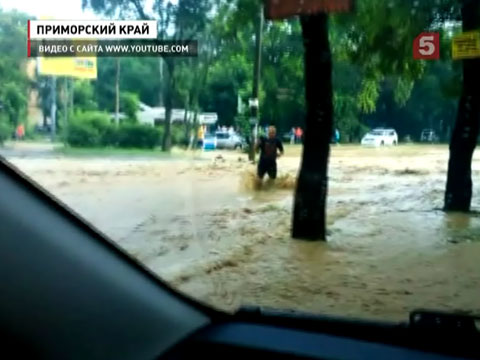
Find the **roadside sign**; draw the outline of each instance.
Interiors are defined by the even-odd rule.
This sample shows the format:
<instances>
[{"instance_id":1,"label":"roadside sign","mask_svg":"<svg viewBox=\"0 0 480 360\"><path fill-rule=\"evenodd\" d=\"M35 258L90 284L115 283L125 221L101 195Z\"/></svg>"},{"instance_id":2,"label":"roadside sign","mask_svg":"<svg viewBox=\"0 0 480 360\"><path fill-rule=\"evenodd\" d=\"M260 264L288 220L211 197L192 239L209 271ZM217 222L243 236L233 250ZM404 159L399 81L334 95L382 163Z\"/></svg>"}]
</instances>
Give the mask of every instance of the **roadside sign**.
<instances>
[{"instance_id":1,"label":"roadside sign","mask_svg":"<svg viewBox=\"0 0 480 360\"><path fill-rule=\"evenodd\" d=\"M65 58L55 57L40 57L37 59L38 63L38 70L41 75L64 76L85 79L97 79L97 61L96 57L82 58L78 57Z\"/></svg>"},{"instance_id":2,"label":"roadside sign","mask_svg":"<svg viewBox=\"0 0 480 360\"><path fill-rule=\"evenodd\" d=\"M258 109L259 105L259 102L257 98L252 98L250 99L249 100L249 106L252 107L257 107Z\"/></svg>"},{"instance_id":3,"label":"roadside sign","mask_svg":"<svg viewBox=\"0 0 480 360\"><path fill-rule=\"evenodd\" d=\"M480 31L473 31L460 34L456 36L452 39L452 56L454 60L465 59L480 57Z\"/></svg>"},{"instance_id":4,"label":"roadside sign","mask_svg":"<svg viewBox=\"0 0 480 360\"><path fill-rule=\"evenodd\" d=\"M413 58L417 60L438 60L440 57L440 37L438 32L423 32L416 37L413 42Z\"/></svg>"},{"instance_id":5,"label":"roadside sign","mask_svg":"<svg viewBox=\"0 0 480 360\"><path fill-rule=\"evenodd\" d=\"M307 15L322 12L328 13L339 12L348 12L353 11L355 0L265 0L265 18L273 20L287 18L296 15Z\"/></svg>"},{"instance_id":6,"label":"roadside sign","mask_svg":"<svg viewBox=\"0 0 480 360\"><path fill-rule=\"evenodd\" d=\"M61 57L37 57L37 67L39 74L50 76L63 76L81 79L97 79L97 57L69 57L65 58ZM52 17L44 16L39 18L42 20L54 20Z\"/></svg>"},{"instance_id":7,"label":"roadside sign","mask_svg":"<svg viewBox=\"0 0 480 360\"><path fill-rule=\"evenodd\" d=\"M218 117L217 113L201 113L203 114L199 114L199 123L202 124L212 125L216 123L218 121Z\"/></svg>"}]
</instances>

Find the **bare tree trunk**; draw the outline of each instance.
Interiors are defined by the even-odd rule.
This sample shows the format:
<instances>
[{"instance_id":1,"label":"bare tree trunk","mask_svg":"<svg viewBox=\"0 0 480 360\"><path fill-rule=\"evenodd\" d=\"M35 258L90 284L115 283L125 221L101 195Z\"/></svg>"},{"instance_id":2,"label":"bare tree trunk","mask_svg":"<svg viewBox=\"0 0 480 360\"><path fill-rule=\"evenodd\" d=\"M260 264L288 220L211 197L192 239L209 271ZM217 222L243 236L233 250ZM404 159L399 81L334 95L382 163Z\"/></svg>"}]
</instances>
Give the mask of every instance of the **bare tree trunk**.
<instances>
[{"instance_id":1,"label":"bare tree trunk","mask_svg":"<svg viewBox=\"0 0 480 360\"><path fill-rule=\"evenodd\" d=\"M172 107L167 105L165 111L165 122L163 139L162 144L162 151L169 151L171 148L171 123ZM166 104L168 103L168 99L166 99Z\"/></svg>"},{"instance_id":2,"label":"bare tree trunk","mask_svg":"<svg viewBox=\"0 0 480 360\"><path fill-rule=\"evenodd\" d=\"M69 98L70 104L69 103L70 112L73 113L74 111L74 87L75 83L73 78L71 78L69 82L70 82L70 100Z\"/></svg>"},{"instance_id":3,"label":"bare tree trunk","mask_svg":"<svg viewBox=\"0 0 480 360\"><path fill-rule=\"evenodd\" d=\"M120 122L119 118L120 106L120 58L116 57L116 69L115 90L115 124L118 128Z\"/></svg>"},{"instance_id":4,"label":"bare tree trunk","mask_svg":"<svg viewBox=\"0 0 480 360\"><path fill-rule=\"evenodd\" d=\"M264 18L263 11L263 4L259 3L257 24L256 28L255 45L255 52L254 71L253 78L252 99L256 99L258 102L259 95L261 64L262 34L263 36L263 22ZM249 156L249 161L255 162L255 144L257 135L257 131L259 119L259 104L256 106L252 106L250 109L250 116L254 124L250 123L251 127L250 137Z\"/></svg>"},{"instance_id":5,"label":"bare tree trunk","mask_svg":"<svg viewBox=\"0 0 480 360\"><path fill-rule=\"evenodd\" d=\"M162 151L169 151L171 147L171 122L173 103L173 96L175 83L174 78L174 64L171 60L167 62L168 71L167 72L167 87L164 91L165 113L164 132L162 144Z\"/></svg>"},{"instance_id":6,"label":"bare tree trunk","mask_svg":"<svg viewBox=\"0 0 480 360\"><path fill-rule=\"evenodd\" d=\"M69 111L68 107L69 103L69 88L68 90L69 79L65 76L64 83L63 95L64 115L64 123L63 134L65 139L68 135L68 115Z\"/></svg>"},{"instance_id":7,"label":"bare tree trunk","mask_svg":"<svg viewBox=\"0 0 480 360\"><path fill-rule=\"evenodd\" d=\"M184 113L184 121L183 119L184 125L184 132L185 130L184 139L184 143L186 147L188 147L190 131L191 127L191 122L188 115L189 115L190 103L190 97L188 93L187 96L185 100Z\"/></svg>"},{"instance_id":8,"label":"bare tree trunk","mask_svg":"<svg viewBox=\"0 0 480 360\"><path fill-rule=\"evenodd\" d=\"M476 146L479 131L480 115L480 58L463 60L463 87L458 109L457 117L450 142L450 157L449 161L444 206L444 211L462 211L467 212L470 210L472 194L472 188L471 165L473 153ZM463 31L470 31L480 28L480 0L463 0L462 5L462 9Z\"/></svg>"},{"instance_id":9,"label":"bare tree trunk","mask_svg":"<svg viewBox=\"0 0 480 360\"><path fill-rule=\"evenodd\" d=\"M189 129L187 133L189 140L189 148L194 147L198 140L198 126L199 100L199 96L200 90L205 88L208 76L209 67L211 62L208 60L202 72L202 76L199 83L195 84L194 90L190 98L190 107L194 113L193 118L189 122ZM192 139L190 135L189 135L193 129L194 134Z\"/></svg>"},{"instance_id":10,"label":"bare tree trunk","mask_svg":"<svg viewBox=\"0 0 480 360\"><path fill-rule=\"evenodd\" d=\"M301 18L304 47L306 104L307 108L303 151L301 168L298 176L294 204L292 231L292 238L312 240L326 240L326 208L328 177L328 163L330 148L330 142L333 126L332 79L332 63L328 35L328 14L320 13L315 15L305 16Z\"/></svg>"},{"instance_id":11,"label":"bare tree trunk","mask_svg":"<svg viewBox=\"0 0 480 360\"><path fill-rule=\"evenodd\" d=\"M163 58L161 57L158 58L159 66L159 76L160 74L159 81L160 85L159 90L159 107L163 107L164 105L164 95L163 91L164 87L164 83L163 85L164 78L163 73L164 75L163 66Z\"/></svg>"},{"instance_id":12,"label":"bare tree trunk","mask_svg":"<svg viewBox=\"0 0 480 360\"><path fill-rule=\"evenodd\" d=\"M56 137L56 128L57 122L56 115L57 109L56 94L57 90L56 83L56 76L52 76L51 79L51 94L52 98L51 105L51 111L50 115L51 121L51 142L55 141Z\"/></svg>"}]
</instances>

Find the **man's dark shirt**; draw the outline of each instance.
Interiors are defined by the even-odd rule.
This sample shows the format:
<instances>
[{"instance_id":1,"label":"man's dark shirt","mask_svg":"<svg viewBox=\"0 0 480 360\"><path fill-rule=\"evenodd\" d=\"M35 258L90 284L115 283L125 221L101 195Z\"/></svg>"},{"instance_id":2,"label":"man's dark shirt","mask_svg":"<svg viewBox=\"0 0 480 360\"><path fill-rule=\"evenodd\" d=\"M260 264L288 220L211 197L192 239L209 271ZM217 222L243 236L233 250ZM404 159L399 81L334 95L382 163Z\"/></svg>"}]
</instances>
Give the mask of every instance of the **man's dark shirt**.
<instances>
[{"instance_id":1,"label":"man's dark shirt","mask_svg":"<svg viewBox=\"0 0 480 360\"><path fill-rule=\"evenodd\" d=\"M271 138L261 137L259 146L260 152L260 161L265 162L275 162L277 157L277 151L279 150L283 153L284 149L281 141L277 138Z\"/></svg>"}]
</instances>

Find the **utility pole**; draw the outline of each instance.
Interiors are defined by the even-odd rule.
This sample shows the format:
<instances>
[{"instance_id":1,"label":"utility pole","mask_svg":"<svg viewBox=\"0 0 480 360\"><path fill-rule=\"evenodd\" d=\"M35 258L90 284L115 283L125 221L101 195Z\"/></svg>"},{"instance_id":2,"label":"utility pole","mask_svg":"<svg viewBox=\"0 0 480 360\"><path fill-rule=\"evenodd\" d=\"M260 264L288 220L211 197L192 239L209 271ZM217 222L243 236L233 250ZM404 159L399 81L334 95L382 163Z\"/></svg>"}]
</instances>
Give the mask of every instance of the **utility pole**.
<instances>
[{"instance_id":1,"label":"utility pole","mask_svg":"<svg viewBox=\"0 0 480 360\"><path fill-rule=\"evenodd\" d=\"M51 80L51 112L50 116L51 120L51 128L50 126L51 134L51 141L53 142L55 141L56 131L56 110L57 106L56 101L56 77L52 75Z\"/></svg>"},{"instance_id":2,"label":"utility pole","mask_svg":"<svg viewBox=\"0 0 480 360\"><path fill-rule=\"evenodd\" d=\"M249 154L249 160L255 162L255 146L259 119L258 118L259 103L258 99L259 95L260 73L261 69L261 55L262 45L263 23L263 3L260 2L258 10L258 15L256 31L256 39L254 69L252 96L249 102L250 110L250 116L251 136Z\"/></svg>"},{"instance_id":3,"label":"utility pole","mask_svg":"<svg viewBox=\"0 0 480 360\"><path fill-rule=\"evenodd\" d=\"M115 90L116 94L115 105L115 124L118 128L120 122L119 118L120 104L120 58L116 57L116 77Z\"/></svg>"},{"instance_id":4,"label":"utility pole","mask_svg":"<svg viewBox=\"0 0 480 360\"><path fill-rule=\"evenodd\" d=\"M69 94L69 85L69 81L68 77L64 77L64 94L63 98L64 112L64 126L63 130L64 138L68 135L68 114Z\"/></svg>"},{"instance_id":5,"label":"utility pole","mask_svg":"<svg viewBox=\"0 0 480 360\"><path fill-rule=\"evenodd\" d=\"M69 84L70 89L69 98L69 105L70 111L73 115L74 111L74 89L75 83L73 78L70 78L69 80L70 86Z\"/></svg>"}]
</instances>

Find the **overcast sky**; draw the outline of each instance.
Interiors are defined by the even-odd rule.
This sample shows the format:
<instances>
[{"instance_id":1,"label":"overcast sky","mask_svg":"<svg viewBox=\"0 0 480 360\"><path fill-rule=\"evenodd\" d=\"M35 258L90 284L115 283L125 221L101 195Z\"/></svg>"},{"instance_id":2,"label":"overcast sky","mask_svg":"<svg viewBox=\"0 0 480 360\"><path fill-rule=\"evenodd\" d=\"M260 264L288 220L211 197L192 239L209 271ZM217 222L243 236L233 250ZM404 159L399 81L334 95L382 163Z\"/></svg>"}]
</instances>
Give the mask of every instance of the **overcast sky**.
<instances>
[{"instance_id":1,"label":"overcast sky","mask_svg":"<svg viewBox=\"0 0 480 360\"><path fill-rule=\"evenodd\" d=\"M49 17L54 19L75 20L81 20L98 19L99 17L89 10L83 11L81 6L82 0L13 0L2 0L0 6L5 10L10 10L15 9L38 18L43 17Z\"/></svg>"},{"instance_id":2,"label":"overcast sky","mask_svg":"<svg viewBox=\"0 0 480 360\"><path fill-rule=\"evenodd\" d=\"M0 0L0 7L6 10L10 10L15 9L38 18L43 17L47 17L60 20L89 20L102 19L103 17L95 15L91 10L82 11L82 0ZM145 8L149 14L153 4L153 0L144 0ZM170 2L176 4L179 0L170 0Z\"/></svg>"}]
</instances>

